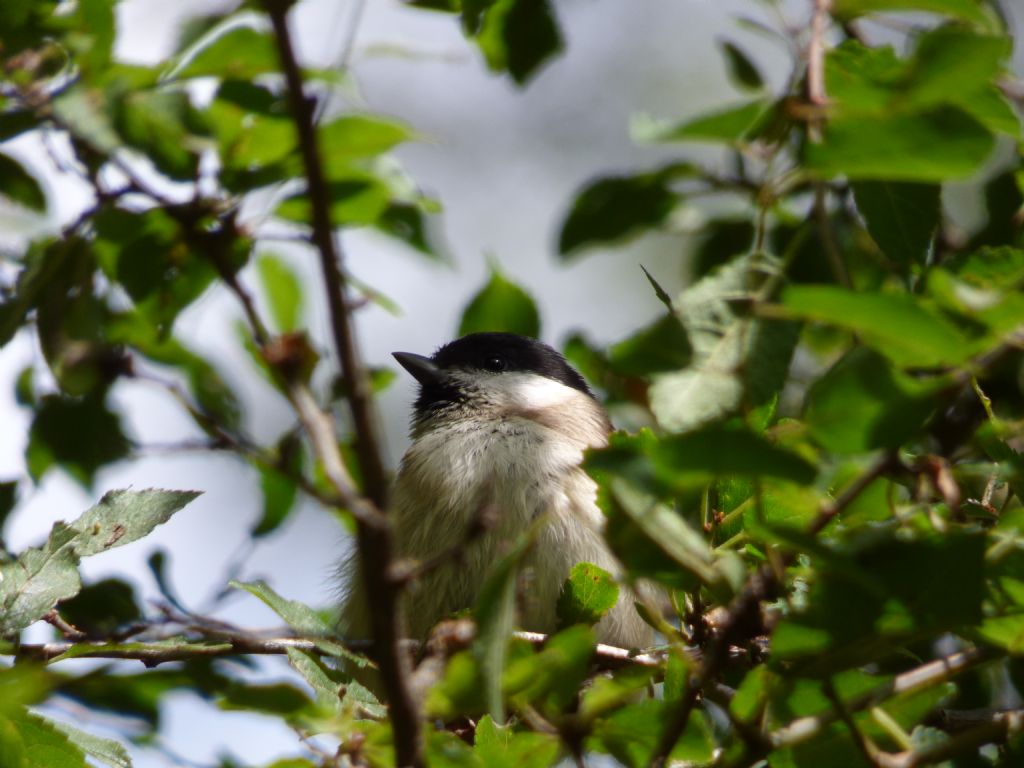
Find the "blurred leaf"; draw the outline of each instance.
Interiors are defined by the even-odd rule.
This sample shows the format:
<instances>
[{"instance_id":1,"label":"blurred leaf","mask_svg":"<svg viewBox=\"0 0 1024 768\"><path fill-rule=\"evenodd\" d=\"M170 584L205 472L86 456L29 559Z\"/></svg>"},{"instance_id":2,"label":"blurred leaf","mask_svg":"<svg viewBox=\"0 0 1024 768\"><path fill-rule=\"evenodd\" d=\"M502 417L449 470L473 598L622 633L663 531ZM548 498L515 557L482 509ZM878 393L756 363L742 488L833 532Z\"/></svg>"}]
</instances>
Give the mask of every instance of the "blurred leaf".
<instances>
[{"instance_id":1,"label":"blurred leaf","mask_svg":"<svg viewBox=\"0 0 1024 768\"><path fill-rule=\"evenodd\" d=\"M263 74L279 71L277 52L272 38L266 33L247 26L235 26L223 29L221 34L212 37L197 51L190 51L184 67L174 74L180 79L210 76L225 79L249 80Z\"/></svg>"},{"instance_id":2,"label":"blurred leaf","mask_svg":"<svg viewBox=\"0 0 1024 768\"><path fill-rule=\"evenodd\" d=\"M6 520L17 504L17 494L18 480L12 480L10 481L0 481L0 540L3 540L3 530Z\"/></svg>"},{"instance_id":3,"label":"blurred leaf","mask_svg":"<svg viewBox=\"0 0 1024 768\"><path fill-rule=\"evenodd\" d=\"M679 370L687 366L692 361L692 348L686 333L676 316L672 314L659 320L637 332L629 338L613 346L609 351L609 361L613 369L618 373L631 376L643 376L654 373L660 373Z\"/></svg>"},{"instance_id":4,"label":"blurred leaf","mask_svg":"<svg viewBox=\"0 0 1024 768\"><path fill-rule=\"evenodd\" d=\"M779 278L776 261L762 255L740 257L693 284L683 291L675 303L677 313L693 348L693 362L683 370L655 376L649 394L651 409L661 426L672 431L692 430L729 416L745 404L759 406L772 399L785 382L800 328L792 322L756 318L749 313L752 303L772 292L772 284Z\"/></svg>"},{"instance_id":5,"label":"blurred leaf","mask_svg":"<svg viewBox=\"0 0 1024 768\"><path fill-rule=\"evenodd\" d=\"M877 13L908 11L919 11L947 15L972 23L984 28L991 28L996 21L989 9L974 0L835 0L832 11L837 18L851 18Z\"/></svg>"},{"instance_id":6,"label":"blurred leaf","mask_svg":"<svg viewBox=\"0 0 1024 768\"><path fill-rule=\"evenodd\" d=\"M559 254L564 257L581 248L597 244L622 240L661 225L677 205L677 198L668 185L679 169L674 165L656 172L632 176L606 177L590 182L577 194L571 210L563 222L558 243Z\"/></svg>"},{"instance_id":7,"label":"blurred leaf","mask_svg":"<svg viewBox=\"0 0 1024 768\"><path fill-rule=\"evenodd\" d=\"M120 418L108 409L102 396L90 396L80 399L66 398L48 394L40 399L29 433L29 439L26 451L26 463L33 478L39 480L53 465L58 465L85 486L91 486L95 473L103 466L127 457L130 452L130 446L122 431Z\"/></svg>"},{"instance_id":8,"label":"blurred leaf","mask_svg":"<svg viewBox=\"0 0 1024 768\"><path fill-rule=\"evenodd\" d=\"M288 263L279 257L264 253L257 258L256 265L264 294L267 298L271 314L278 332L287 332L294 331L301 325L304 307L302 285L297 275Z\"/></svg>"},{"instance_id":9,"label":"blurred leaf","mask_svg":"<svg viewBox=\"0 0 1024 768\"><path fill-rule=\"evenodd\" d=\"M641 265L641 269L646 277L659 301L670 311L674 309L671 298L662 286L655 279L645 267Z\"/></svg>"},{"instance_id":10,"label":"blurred leaf","mask_svg":"<svg viewBox=\"0 0 1024 768\"><path fill-rule=\"evenodd\" d=\"M771 108L771 103L763 99L757 99L695 117L677 125L655 125L647 127L639 126L634 133L637 140L641 142L671 142L695 140L699 141L722 142L732 145L740 145L749 139L754 129L760 125L762 120Z\"/></svg>"},{"instance_id":11,"label":"blurred leaf","mask_svg":"<svg viewBox=\"0 0 1024 768\"><path fill-rule=\"evenodd\" d=\"M983 565L986 538L972 533L948 531L944 534L903 541L888 535L857 542L846 552L832 554L828 560L819 560L817 574L807 597L807 609L779 624L772 637L772 657L792 663L806 674L819 674L860 665L868 660L882 658L910 639L969 626L981 620L981 604L984 596Z\"/></svg>"},{"instance_id":12,"label":"blurred leaf","mask_svg":"<svg viewBox=\"0 0 1024 768\"><path fill-rule=\"evenodd\" d=\"M400 240L421 253L438 260L444 260L444 255L439 251L432 238L426 211L419 205L409 203L392 201L373 225L382 232Z\"/></svg>"},{"instance_id":13,"label":"blurred leaf","mask_svg":"<svg viewBox=\"0 0 1024 768\"><path fill-rule=\"evenodd\" d=\"M275 684L255 685L236 682L227 687L217 703L220 708L228 711L244 710L287 718L309 709L310 701L305 692L294 686L283 683Z\"/></svg>"},{"instance_id":14,"label":"blurred leaf","mask_svg":"<svg viewBox=\"0 0 1024 768\"><path fill-rule=\"evenodd\" d=\"M492 567L480 589L475 612L478 627L472 650L480 671L487 712L498 721L504 721L505 713L502 692L502 682L510 637L514 626L516 589L521 562L532 544L538 528L536 522Z\"/></svg>"},{"instance_id":15,"label":"blurred leaf","mask_svg":"<svg viewBox=\"0 0 1024 768\"><path fill-rule=\"evenodd\" d=\"M591 749L612 755L629 768L640 768L648 764L674 709L668 701L648 699L620 709L596 725L588 744ZM695 709L690 716L685 730L671 752L670 759L673 763L705 764L712 762L716 746L711 727L703 710Z\"/></svg>"},{"instance_id":16,"label":"blurred leaf","mask_svg":"<svg viewBox=\"0 0 1024 768\"><path fill-rule=\"evenodd\" d=\"M869 232L882 251L908 274L915 268L922 268L926 263L932 238L938 226L941 212L940 186L935 184L892 183L881 181L863 181L854 184L853 189L858 210L864 218Z\"/></svg>"},{"instance_id":17,"label":"blurred leaf","mask_svg":"<svg viewBox=\"0 0 1024 768\"><path fill-rule=\"evenodd\" d=\"M574 705L580 688L588 675L596 641L594 631L588 627L575 625L550 636L540 652L519 655L509 663L504 679L504 686L511 699L519 706L528 702L551 717Z\"/></svg>"},{"instance_id":18,"label":"blurred leaf","mask_svg":"<svg viewBox=\"0 0 1024 768\"><path fill-rule=\"evenodd\" d=\"M562 751L558 738L550 734L526 731L516 731L513 726L502 726L496 725L490 715L486 715L477 722L473 749L481 764L487 768L546 768L555 764Z\"/></svg>"},{"instance_id":19,"label":"blurred leaf","mask_svg":"<svg viewBox=\"0 0 1024 768\"><path fill-rule=\"evenodd\" d=\"M110 739L95 736L67 723L46 719L47 723L65 736L70 743L82 751L86 756L90 757L111 768L132 768L132 762L127 750L120 742Z\"/></svg>"},{"instance_id":20,"label":"blurred leaf","mask_svg":"<svg viewBox=\"0 0 1024 768\"><path fill-rule=\"evenodd\" d=\"M930 311L912 295L897 293L857 293L834 286L791 286L784 291L782 301L787 310L802 318L830 323L856 332L864 343L880 351L898 365L927 367L962 364L975 351L957 327L941 316Z\"/></svg>"},{"instance_id":21,"label":"blurred leaf","mask_svg":"<svg viewBox=\"0 0 1024 768\"><path fill-rule=\"evenodd\" d=\"M197 176L202 145L190 132L187 127L188 123L195 120L188 94L183 91L157 90L138 90L127 93L118 103L115 118L115 125L126 143L146 154L159 170L176 180L193 180Z\"/></svg>"},{"instance_id":22,"label":"blurred leaf","mask_svg":"<svg viewBox=\"0 0 1024 768\"><path fill-rule=\"evenodd\" d=\"M735 85L752 90L758 90L764 87L764 81L757 68L743 50L729 40L720 40L718 44L727 61L730 78Z\"/></svg>"},{"instance_id":23,"label":"blurred leaf","mask_svg":"<svg viewBox=\"0 0 1024 768\"><path fill-rule=\"evenodd\" d=\"M489 331L514 333L535 338L540 335L540 319L535 303L528 293L504 276L495 265L492 265L490 279L483 289L474 297L464 310L460 323L458 335L462 336L472 333Z\"/></svg>"},{"instance_id":24,"label":"blurred leaf","mask_svg":"<svg viewBox=\"0 0 1024 768\"><path fill-rule=\"evenodd\" d=\"M109 64L116 36L115 6L108 0L78 0L76 11L77 31L84 34L80 39L78 35L71 36L72 46L79 55L79 61L87 63L90 70L97 73Z\"/></svg>"},{"instance_id":25,"label":"blurred leaf","mask_svg":"<svg viewBox=\"0 0 1024 768\"><path fill-rule=\"evenodd\" d=\"M557 602L556 611L561 626L569 626L575 624L593 625L615 606L619 595L619 588L611 574L597 566L590 563L581 562L573 566L568 577L563 585Z\"/></svg>"},{"instance_id":26,"label":"blurred leaf","mask_svg":"<svg viewBox=\"0 0 1024 768\"><path fill-rule=\"evenodd\" d=\"M297 494L296 484L286 476L272 469L261 468L259 471L261 492L263 496L263 511L260 519L253 531L253 536L258 537L264 536L276 530L288 517L294 506Z\"/></svg>"},{"instance_id":27,"label":"blurred leaf","mask_svg":"<svg viewBox=\"0 0 1024 768\"><path fill-rule=\"evenodd\" d=\"M936 387L896 371L888 361L872 350L857 346L812 384L807 396L804 418L814 438L828 450L841 453L862 452L883 448L897 448L918 432L935 407Z\"/></svg>"},{"instance_id":28,"label":"blurred leaf","mask_svg":"<svg viewBox=\"0 0 1024 768\"><path fill-rule=\"evenodd\" d=\"M383 181L368 173L353 170L345 180L333 181L328 184L328 191L330 199L330 211L332 223L337 227L375 225L379 218L387 210L390 200L390 191ZM288 220L306 224L311 221L311 216L308 195L303 192L292 195L284 200L277 208L275 215Z\"/></svg>"},{"instance_id":29,"label":"blurred leaf","mask_svg":"<svg viewBox=\"0 0 1024 768\"><path fill-rule=\"evenodd\" d=\"M334 119L319 128L319 138L328 175L331 169L337 165L346 166L354 159L369 158L387 152L396 146L415 137L413 131L406 125L397 121L374 115L355 115L349 114Z\"/></svg>"},{"instance_id":30,"label":"blurred leaf","mask_svg":"<svg viewBox=\"0 0 1024 768\"><path fill-rule=\"evenodd\" d=\"M993 135L972 116L955 107L940 107L915 113L873 117L860 115L838 116L828 122L823 143L806 145L805 167L819 177L830 178L841 175L857 180L866 179L915 182L938 182L966 178L977 172L989 157L995 145ZM871 146L871 152L863 152L863 146Z\"/></svg>"},{"instance_id":31,"label":"blurred leaf","mask_svg":"<svg viewBox=\"0 0 1024 768\"><path fill-rule=\"evenodd\" d=\"M75 136L86 143L93 151L106 155L116 151L121 142L109 116L105 97L102 92L89 88L85 83L79 83L62 92L53 99L52 107L56 116L63 124L67 125Z\"/></svg>"},{"instance_id":32,"label":"blurred leaf","mask_svg":"<svg viewBox=\"0 0 1024 768\"><path fill-rule=\"evenodd\" d=\"M479 4L488 6L483 15L478 31L474 30L477 43L491 71L507 72L519 86L524 85L537 74L546 61L561 51L563 45L553 6L548 0L491 0Z\"/></svg>"},{"instance_id":33,"label":"blurred leaf","mask_svg":"<svg viewBox=\"0 0 1024 768\"><path fill-rule=\"evenodd\" d=\"M47 207L46 196L36 178L27 171L17 160L6 154L0 153L0 196L40 213L45 212Z\"/></svg>"},{"instance_id":34,"label":"blurred leaf","mask_svg":"<svg viewBox=\"0 0 1024 768\"><path fill-rule=\"evenodd\" d=\"M130 584L118 579L108 578L84 586L73 598L61 602L59 606L60 615L71 624L92 637L101 638L110 636L119 629L142 618L142 614L136 602L134 591Z\"/></svg>"}]
</instances>

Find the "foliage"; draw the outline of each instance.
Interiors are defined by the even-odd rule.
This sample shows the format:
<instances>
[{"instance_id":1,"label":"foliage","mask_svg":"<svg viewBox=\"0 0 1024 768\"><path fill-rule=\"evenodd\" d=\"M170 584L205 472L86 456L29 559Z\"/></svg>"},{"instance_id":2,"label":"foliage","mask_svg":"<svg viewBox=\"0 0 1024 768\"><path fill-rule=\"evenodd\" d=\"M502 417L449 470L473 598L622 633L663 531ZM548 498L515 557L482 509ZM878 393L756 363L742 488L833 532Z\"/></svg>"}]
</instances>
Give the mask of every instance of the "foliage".
<instances>
[{"instance_id":1,"label":"foliage","mask_svg":"<svg viewBox=\"0 0 1024 768\"><path fill-rule=\"evenodd\" d=\"M141 724L122 738L154 744L162 693L191 689L216 707L276 717L303 737L277 768L343 765L545 766L599 752L627 766L696 765L836 768L897 765L1012 766L1022 761L1021 711L1002 711L1024 694L1023 376L1024 322L1020 82L1010 69L1012 44L999 0L837 0L810 3L809 24L759 29L786 43L792 75L777 88L738 42L721 41L724 65L743 100L689 120L637 118L635 138L663 150L653 167L603 170L567 201L557 249L570 262L651 231L673 234L678 208L701 207L708 217L690 257L691 285L672 297L648 274L662 316L604 351L577 332L562 347L617 416L645 427L588 454L584 466L598 482L609 542L629 576L660 584L673 608L636 607L664 636L664 645L633 657L595 646L593 627L623 592L610 574L589 563L575 567L558 601L559 631L546 639L514 633L517 570L528 539L497 561L465 631L421 650L414 674L399 638L358 646L338 637L328 614L284 597L262 582L231 584L268 605L290 629L272 640L183 611L155 555L150 564L168 604L159 618L137 604L131 586L115 579L82 586L79 560L143 537L194 498L189 491L119 491L20 554L0 550L0 652L21 663L0 666L0 764L14 768L132 764L126 745L50 718L47 704L66 696L88 713L128 715ZM439 206L398 171L389 151L417 138L413 129L382 115L348 112L315 118L307 94L345 87L337 72L300 68L291 58L286 1L268 0L201 19L169 61L149 68L118 61L113 0L0 3L0 144L29 133L61 137L59 161L91 187L94 199L78 219L28 239L0 282L0 343L31 336L43 357L16 380L15 398L32 417L25 458L31 478L0 483L0 524L18 511L18 489L60 470L89 490L103 467L136 455L114 392L142 381L162 387L192 418L212 450L227 450L256 470L265 504L253 537L272 534L306 495L354 529L392 632L399 590L380 508L386 487L368 408L389 374L363 367L350 329L359 300L389 304L377 289L350 280L330 230L368 228L401 240L423 258L439 258L427 225ZM414 0L413 5L454 15L491 70L526 88L567 40L551 0ZM240 339L258 373L291 405L296 423L265 446L248 435L241 399L217 366L191 349L177 321L199 298L216 289L235 297L246 319ZM492 264L488 282L466 308L459 331L504 330L539 336L541 315L528 293ZM274 225L287 225L320 261L335 346L330 355L307 335L305 309L313 293L285 256L263 250ZM51 194L16 156L0 146L0 205L29 212L54 210ZM286 655L295 684L240 676L224 659L258 653ZM142 660L150 669L61 665L75 657ZM24 630L44 620L62 635L55 645L21 642ZM243 202L273 199L269 223L242 220ZM353 432L336 441L331 411L348 407ZM697 142L713 145L721 162L702 166L689 149ZM968 194L987 216L975 226L957 208ZM310 748L313 735L334 738L337 752ZM335 382L328 393L312 387L326 373Z\"/></svg>"}]
</instances>

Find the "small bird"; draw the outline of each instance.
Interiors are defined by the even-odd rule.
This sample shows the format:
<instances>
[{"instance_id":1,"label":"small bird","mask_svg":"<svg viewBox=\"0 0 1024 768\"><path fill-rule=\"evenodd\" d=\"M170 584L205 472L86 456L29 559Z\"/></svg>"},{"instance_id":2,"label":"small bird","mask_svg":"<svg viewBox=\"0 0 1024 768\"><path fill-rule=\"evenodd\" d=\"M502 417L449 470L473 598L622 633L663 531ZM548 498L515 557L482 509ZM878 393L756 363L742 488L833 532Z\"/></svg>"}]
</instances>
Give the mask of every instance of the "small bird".
<instances>
[{"instance_id":1,"label":"small bird","mask_svg":"<svg viewBox=\"0 0 1024 768\"><path fill-rule=\"evenodd\" d=\"M439 620L475 605L480 588L500 556L538 521L534 540L520 566L517 625L528 630L551 633L557 626L556 605L561 588L575 563L590 562L617 576L622 570L603 538L603 516L596 504L596 485L580 466L585 449L607 445L610 419L579 373L554 348L531 338L509 333L473 333L443 346L430 357L406 352L394 352L394 357L420 384L411 425L412 444L402 459L393 493L392 514L397 556L431 564L405 592L403 609L409 636L423 639ZM617 603L596 626L599 642L637 649L652 644L652 632L634 608L635 593L623 586ZM343 569L351 587L342 618L350 633L367 627L365 594L358 588L358 566L350 563Z\"/></svg>"}]
</instances>

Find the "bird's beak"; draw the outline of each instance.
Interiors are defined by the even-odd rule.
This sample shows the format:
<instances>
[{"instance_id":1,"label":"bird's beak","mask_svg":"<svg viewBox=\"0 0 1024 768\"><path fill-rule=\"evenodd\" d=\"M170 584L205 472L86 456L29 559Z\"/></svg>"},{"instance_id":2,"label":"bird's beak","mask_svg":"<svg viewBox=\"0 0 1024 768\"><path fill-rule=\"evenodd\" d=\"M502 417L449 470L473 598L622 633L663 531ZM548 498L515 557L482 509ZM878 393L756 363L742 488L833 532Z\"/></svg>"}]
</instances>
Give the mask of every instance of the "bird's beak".
<instances>
[{"instance_id":1,"label":"bird's beak","mask_svg":"<svg viewBox=\"0 0 1024 768\"><path fill-rule=\"evenodd\" d=\"M438 382L442 376L441 369L429 358L418 354L405 352L393 352L393 356L400 365L404 368L421 384L427 385Z\"/></svg>"}]
</instances>

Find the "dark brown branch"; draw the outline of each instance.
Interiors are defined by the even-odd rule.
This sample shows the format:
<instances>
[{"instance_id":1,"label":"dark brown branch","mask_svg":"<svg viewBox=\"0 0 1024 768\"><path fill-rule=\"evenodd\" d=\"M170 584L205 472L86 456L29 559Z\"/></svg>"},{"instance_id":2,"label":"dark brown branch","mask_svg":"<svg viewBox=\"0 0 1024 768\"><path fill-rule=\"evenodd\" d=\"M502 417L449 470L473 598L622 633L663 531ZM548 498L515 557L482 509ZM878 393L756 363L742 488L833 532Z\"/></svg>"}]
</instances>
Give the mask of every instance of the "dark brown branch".
<instances>
[{"instance_id":1,"label":"dark brown branch","mask_svg":"<svg viewBox=\"0 0 1024 768\"><path fill-rule=\"evenodd\" d=\"M278 51L287 86L289 101L298 134L299 146L307 182L307 192L311 213L312 239L319 254L321 270L325 285L333 340L343 374L348 384L348 400L356 436L358 457L367 495L379 509L387 509L388 481L384 467L377 426L372 410L372 388L367 370L362 363L346 298L347 286L330 216L330 194L324 173L314 119L314 101L306 96L300 67L296 58L288 25L287 13L291 5L290 0L267 0L266 6L274 31Z\"/></svg>"},{"instance_id":2,"label":"dark brown branch","mask_svg":"<svg viewBox=\"0 0 1024 768\"><path fill-rule=\"evenodd\" d=\"M368 373L361 361L346 296L346 286L329 211L330 196L321 161L312 102L305 93L301 70L295 55L287 17L291 0L267 0L265 4L273 29L305 172L310 206L313 241L318 252L327 298L333 341L348 388L347 399L355 433L357 454L368 501L351 493L352 487L338 448L332 420L321 411L306 388L298 390L295 404L323 463L334 489L357 508L350 507L357 521L357 538L365 590L373 597L370 615L376 657L388 698L398 766L419 768L425 764L421 716L408 684L412 670L409 655L402 650L403 624L399 603L401 587L390 578L393 549L391 529L379 515L357 514L358 504L367 509L386 510L388 505L388 485L371 405L371 388Z\"/></svg>"}]
</instances>

